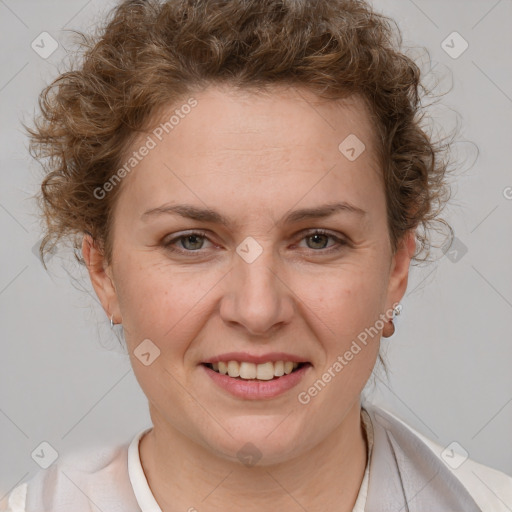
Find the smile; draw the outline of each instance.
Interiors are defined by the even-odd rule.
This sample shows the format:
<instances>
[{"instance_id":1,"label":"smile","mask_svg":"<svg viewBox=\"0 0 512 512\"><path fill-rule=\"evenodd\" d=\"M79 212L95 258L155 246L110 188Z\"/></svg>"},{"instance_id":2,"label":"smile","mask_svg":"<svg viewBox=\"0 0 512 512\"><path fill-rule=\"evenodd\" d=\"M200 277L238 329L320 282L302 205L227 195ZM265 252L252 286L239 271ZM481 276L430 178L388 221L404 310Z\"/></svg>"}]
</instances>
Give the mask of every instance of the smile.
<instances>
[{"instance_id":1,"label":"smile","mask_svg":"<svg viewBox=\"0 0 512 512\"><path fill-rule=\"evenodd\" d=\"M229 377L247 380L261 380L266 381L281 377L290 374L307 363L300 363L288 361L270 361L260 364L242 361L242 362L232 360L227 362L221 361L214 363L204 363L207 367L222 375L228 375Z\"/></svg>"},{"instance_id":2,"label":"smile","mask_svg":"<svg viewBox=\"0 0 512 512\"><path fill-rule=\"evenodd\" d=\"M230 360L225 362L221 361L200 364L199 367L203 369L207 377L219 388L233 396L245 400L267 400L275 398L297 387L313 366L310 362L271 361L260 363Z\"/></svg>"}]
</instances>

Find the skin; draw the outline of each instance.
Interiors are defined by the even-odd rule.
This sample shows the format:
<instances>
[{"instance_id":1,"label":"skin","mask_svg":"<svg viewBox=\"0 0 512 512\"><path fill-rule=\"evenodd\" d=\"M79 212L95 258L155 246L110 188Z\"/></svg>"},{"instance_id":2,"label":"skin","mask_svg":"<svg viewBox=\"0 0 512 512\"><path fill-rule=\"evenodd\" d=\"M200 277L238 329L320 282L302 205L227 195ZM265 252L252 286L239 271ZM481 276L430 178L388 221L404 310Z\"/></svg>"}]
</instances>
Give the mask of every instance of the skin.
<instances>
[{"instance_id":1,"label":"skin","mask_svg":"<svg viewBox=\"0 0 512 512\"><path fill-rule=\"evenodd\" d=\"M375 156L375 137L366 107L358 96L334 102L322 101L309 91L276 87L268 95L211 86L193 95L199 103L124 179L114 213L112 263L108 265L97 245L87 235L82 250L94 288L108 316L122 323L134 373L148 400L154 428L141 439L140 456L148 482L162 510L237 511L275 510L352 511L367 464L365 438L360 419L360 394L371 373L378 355L380 334L375 337L307 404L298 403L297 394L308 389L349 348L353 340L403 297L407 284L410 261L415 249L414 232L409 232L393 255L387 230L384 186ZM199 364L217 354L241 350L255 354L282 351L302 356L313 365L297 387L276 398L261 400L237 399L212 383ZM341 212L329 217L284 224L279 221L291 210L346 200L367 212L362 216ZM144 212L167 203L191 205L216 210L235 224L230 227L168 214L142 216ZM349 161L337 147L350 134L355 134L367 147L355 161ZM250 235L264 250L256 260L248 264L235 250ZM161 354L147 367L133 353L144 339L151 339ZM244 466L236 454L249 441L263 454L255 466ZM176 241L173 246L186 254L173 253L163 245L172 238L192 229L206 230L206 238ZM348 242L340 246L329 236L312 237L314 229L324 229ZM175 105L161 113L168 120Z\"/></svg>"}]
</instances>

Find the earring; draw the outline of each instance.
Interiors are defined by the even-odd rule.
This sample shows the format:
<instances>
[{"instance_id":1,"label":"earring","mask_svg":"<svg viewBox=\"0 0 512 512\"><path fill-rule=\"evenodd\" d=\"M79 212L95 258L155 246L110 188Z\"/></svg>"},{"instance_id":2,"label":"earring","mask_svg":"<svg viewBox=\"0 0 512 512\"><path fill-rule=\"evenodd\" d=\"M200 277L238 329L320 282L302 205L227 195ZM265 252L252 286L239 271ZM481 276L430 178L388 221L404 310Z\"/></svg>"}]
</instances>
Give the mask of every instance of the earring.
<instances>
[{"instance_id":1,"label":"earring","mask_svg":"<svg viewBox=\"0 0 512 512\"><path fill-rule=\"evenodd\" d=\"M110 318L110 325L111 329L112 329L114 325L113 318L113 313Z\"/></svg>"},{"instance_id":2,"label":"earring","mask_svg":"<svg viewBox=\"0 0 512 512\"><path fill-rule=\"evenodd\" d=\"M400 303L393 309L393 312L392 319L389 320L387 324L385 324L383 331L383 337L388 338L392 336L394 334L395 330L395 326L393 322L393 319L401 314L403 307Z\"/></svg>"}]
</instances>

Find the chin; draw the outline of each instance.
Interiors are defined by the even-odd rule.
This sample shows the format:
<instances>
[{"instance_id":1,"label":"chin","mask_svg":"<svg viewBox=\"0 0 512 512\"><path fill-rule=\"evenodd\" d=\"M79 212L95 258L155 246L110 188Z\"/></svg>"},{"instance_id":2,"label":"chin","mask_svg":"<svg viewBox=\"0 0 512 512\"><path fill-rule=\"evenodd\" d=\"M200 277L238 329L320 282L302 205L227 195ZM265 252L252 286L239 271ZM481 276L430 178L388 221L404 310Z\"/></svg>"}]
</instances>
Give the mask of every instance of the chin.
<instances>
[{"instance_id":1,"label":"chin","mask_svg":"<svg viewBox=\"0 0 512 512\"><path fill-rule=\"evenodd\" d=\"M262 416L240 417L224 424L226 430L230 432L232 437L222 428L219 433L223 436L215 440L209 439L208 443L219 456L232 461L241 463L247 466L256 465L261 466L278 464L294 458L301 451L308 449L304 446L304 433L290 431L289 425L283 423L284 416L277 417Z\"/></svg>"}]
</instances>

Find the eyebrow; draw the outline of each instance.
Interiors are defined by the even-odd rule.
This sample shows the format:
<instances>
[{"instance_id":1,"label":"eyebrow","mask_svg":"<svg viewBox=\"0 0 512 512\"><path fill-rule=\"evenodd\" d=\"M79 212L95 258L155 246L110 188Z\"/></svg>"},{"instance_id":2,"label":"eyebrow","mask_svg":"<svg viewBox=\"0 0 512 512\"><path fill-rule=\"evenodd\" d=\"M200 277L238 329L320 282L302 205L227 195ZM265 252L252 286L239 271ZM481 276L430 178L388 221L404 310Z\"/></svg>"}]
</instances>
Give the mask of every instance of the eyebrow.
<instances>
[{"instance_id":1,"label":"eyebrow","mask_svg":"<svg viewBox=\"0 0 512 512\"><path fill-rule=\"evenodd\" d=\"M166 214L176 215L193 220L218 224L222 225L229 229L235 224L216 211L208 208L199 208L195 206L186 204L172 205L174 204L165 204L160 206L146 211L142 214L141 219L145 220L150 217ZM286 215L281 221L282 224L295 223L305 220L326 218L339 213L345 213L360 217L366 216L368 212L352 204L343 201L343 202L330 203L316 207L295 210Z\"/></svg>"}]
</instances>

